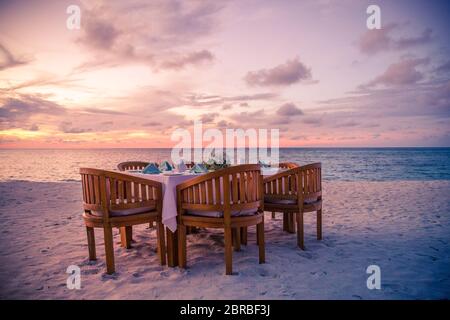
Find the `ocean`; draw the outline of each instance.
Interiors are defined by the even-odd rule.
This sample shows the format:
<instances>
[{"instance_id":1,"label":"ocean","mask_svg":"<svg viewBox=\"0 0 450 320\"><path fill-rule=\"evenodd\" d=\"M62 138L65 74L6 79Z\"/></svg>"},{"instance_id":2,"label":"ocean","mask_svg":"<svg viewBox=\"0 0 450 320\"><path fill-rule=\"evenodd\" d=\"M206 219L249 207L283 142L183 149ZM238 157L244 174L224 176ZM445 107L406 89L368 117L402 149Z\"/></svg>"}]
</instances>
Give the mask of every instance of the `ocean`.
<instances>
[{"instance_id":1,"label":"ocean","mask_svg":"<svg viewBox=\"0 0 450 320\"><path fill-rule=\"evenodd\" d=\"M280 161L291 161L303 164L318 162L322 163L322 175L324 180L358 181L426 180L450 180L450 148L280 148ZM0 149L0 156L1 165L0 174L0 181L16 180L39 181L68 181L79 180L78 168L83 167L88 167L104 169L116 169L118 162L133 160L160 162L164 160L170 160L171 149L165 149Z\"/></svg>"}]
</instances>

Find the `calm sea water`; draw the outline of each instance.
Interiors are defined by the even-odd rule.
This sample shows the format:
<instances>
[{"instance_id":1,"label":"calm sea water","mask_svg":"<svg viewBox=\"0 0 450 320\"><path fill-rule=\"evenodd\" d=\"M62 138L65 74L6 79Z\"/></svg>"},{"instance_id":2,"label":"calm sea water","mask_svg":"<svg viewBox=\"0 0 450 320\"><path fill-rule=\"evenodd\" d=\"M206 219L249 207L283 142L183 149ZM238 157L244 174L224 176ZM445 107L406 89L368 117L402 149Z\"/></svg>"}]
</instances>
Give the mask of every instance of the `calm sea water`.
<instances>
[{"instance_id":1,"label":"calm sea water","mask_svg":"<svg viewBox=\"0 0 450 320\"><path fill-rule=\"evenodd\" d=\"M280 161L292 161L302 164L317 162L322 162L323 178L326 180L344 180L348 181L361 180L375 181L392 180L450 180L450 148L285 148L280 150ZM131 160L154 161L162 161L170 158L170 149L98 149L76 150L0 150L0 180L62 181L79 180L78 168L83 167L89 167L107 169L115 169L119 162Z\"/></svg>"}]
</instances>

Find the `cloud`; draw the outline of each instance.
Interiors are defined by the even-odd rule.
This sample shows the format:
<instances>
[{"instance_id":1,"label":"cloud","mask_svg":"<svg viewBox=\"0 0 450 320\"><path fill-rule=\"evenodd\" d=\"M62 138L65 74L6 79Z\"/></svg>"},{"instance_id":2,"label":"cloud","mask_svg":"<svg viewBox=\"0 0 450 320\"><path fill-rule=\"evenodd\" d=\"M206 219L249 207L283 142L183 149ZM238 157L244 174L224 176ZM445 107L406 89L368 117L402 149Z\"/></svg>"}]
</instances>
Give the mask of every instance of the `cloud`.
<instances>
[{"instance_id":1,"label":"cloud","mask_svg":"<svg viewBox=\"0 0 450 320\"><path fill-rule=\"evenodd\" d=\"M24 81L14 85L9 86L7 90L13 91L21 89L30 88L49 86L68 87L77 87L81 88L84 87L76 83L81 79L71 79L67 76L61 77L55 75L49 74L42 74L31 80Z\"/></svg>"},{"instance_id":2,"label":"cloud","mask_svg":"<svg viewBox=\"0 0 450 320\"><path fill-rule=\"evenodd\" d=\"M26 64L30 61L19 59L12 54L4 45L0 43L0 71L3 70L14 67Z\"/></svg>"},{"instance_id":3,"label":"cloud","mask_svg":"<svg viewBox=\"0 0 450 320\"><path fill-rule=\"evenodd\" d=\"M394 40L394 46L399 49L407 49L411 47L412 47L429 43L432 39L432 29L428 28L422 32L422 34L416 37L409 37L399 38L398 40Z\"/></svg>"},{"instance_id":4,"label":"cloud","mask_svg":"<svg viewBox=\"0 0 450 320\"><path fill-rule=\"evenodd\" d=\"M246 112L248 111L233 114L230 118L241 126L249 125L254 126L265 124L267 119L266 118L266 114L264 110L265 109L260 109L253 112Z\"/></svg>"},{"instance_id":5,"label":"cloud","mask_svg":"<svg viewBox=\"0 0 450 320\"><path fill-rule=\"evenodd\" d=\"M225 96L205 94L190 94L185 97L185 101L183 101L183 105L184 104L196 107L208 107L226 104L233 103L238 103L243 106L248 106L247 101L270 100L278 97L278 93L271 93L267 92L265 93L260 93L245 95L229 96Z\"/></svg>"},{"instance_id":6,"label":"cloud","mask_svg":"<svg viewBox=\"0 0 450 320\"><path fill-rule=\"evenodd\" d=\"M416 67L430 63L428 58L409 58L400 61L396 63L390 65L385 72L368 83L368 84L361 86L362 88L367 87L375 86L381 84L386 86L405 85L412 84L416 83L424 78L423 73L417 70Z\"/></svg>"},{"instance_id":7,"label":"cloud","mask_svg":"<svg viewBox=\"0 0 450 320\"><path fill-rule=\"evenodd\" d=\"M344 127L342 128L351 127L359 126L360 124L359 122L352 120L348 120L343 122L342 122L335 125L335 127L339 128Z\"/></svg>"},{"instance_id":8,"label":"cloud","mask_svg":"<svg viewBox=\"0 0 450 320\"><path fill-rule=\"evenodd\" d=\"M423 31L419 36L411 37L404 37L395 39L391 36L392 32L400 28L398 24L391 23L380 29L367 30L359 39L357 44L361 53L372 55L382 51L393 50L402 50L429 43L432 39L432 30L428 28Z\"/></svg>"},{"instance_id":9,"label":"cloud","mask_svg":"<svg viewBox=\"0 0 450 320\"><path fill-rule=\"evenodd\" d=\"M407 84L400 86L394 86L377 89L366 88L355 91L355 95L337 99L333 101L329 100L325 102L326 107L320 109L330 114L328 118L329 122L334 121L335 125L344 124L349 124L349 118L354 122L358 122L360 127L365 128L373 128L380 130L390 125L395 128L401 129L400 123L419 125L431 121L446 119L450 118L450 81L435 81ZM379 126L374 124L374 119L383 119Z\"/></svg>"},{"instance_id":10,"label":"cloud","mask_svg":"<svg viewBox=\"0 0 450 320\"><path fill-rule=\"evenodd\" d=\"M83 108L79 110L88 113L97 114L116 115L126 115L127 113L114 110L105 109L95 108L89 107L91 108Z\"/></svg>"},{"instance_id":11,"label":"cloud","mask_svg":"<svg viewBox=\"0 0 450 320\"><path fill-rule=\"evenodd\" d=\"M66 109L53 102L44 99L37 95L27 94L17 94L14 96L5 98L0 101L2 105L0 109L0 125L10 127L21 126L31 117L37 115L57 115L66 114Z\"/></svg>"},{"instance_id":12,"label":"cloud","mask_svg":"<svg viewBox=\"0 0 450 320\"><path fill-rule=\"evenodd\" d=\"M228 97L224 97L225 102L226 101L236 101L238 102L243 101L264 100L269 100L278 97L278 93L256 93L258 94L244 95L234 96Z\"/></svg>"},{"instance_id":13,"label":"cloud","mask_svg":"<svg viewBox=\"0 0 450 320\"><path fill-rule=\"evenodd\" d=\"M322 117L312 116L309 116L302 118L302 123L310 125L321 126L323 121Z\"/></svg>"},{"instance_id":14,"label":"cloud","mask_svg":"<svg viewBox=\"0 0 450 320\"><path fill-rule=\"evenodd\" d=\"M279 108L276 113L280 116L287 117L295 116L299 115L303 115L303 114L302 110L298 108L295 104L291 103L286 103L279 107Z\"/></svg>"},{"instance_id":15,"label":"cloud","mask_svg":"<svg viewBox=\"0 0 450 320\"><path fill-rule=\"evenodd\" d=\"M234 125L230 122L228 122L224 120L220 120L222 121L217 122L216 126L218 127L216 128L222 128L220 129L226 128L230 128Z\"/></svg>"},{"instance_id":16,"label":"cloud","mask_svg":"<svg viewBox=\"0 0 450 320\"><path fill-rule=\"evenodd\" d=\"M139 63L146 64L155 69L167 69L178 70L188 65L196 65L213 60L213 55L209 50L191 51L186 49L193 46L196 42L216 29L218 22L218 17L225 4L221 2L192 1L184 2L173 0L155 0L147 2L127 1L104 1L94 3L90 1L82 1L83 21L82 36L78 38L77 42L93 50L94 57L78 66L78 71L84 71L94 69L103 66L111 66L122 65L126 63Z\"/></svg>"},{"instance_id":17,"label":"cloud","mask_svg":"<svg viewBox=\"0 0 450 320\"><path fill-rule=\"evenodd\" d=\"M72 122L68 121L65 121L60 124L59 128L63 133L76 134L84 133L92 131L93 130L89 128L87 129L74 127L72 126Z\"/></svg>"},{"instance_id":18,"label":"cloud","mask_svg":"<svg viewBox=\"0 0 450 320\"><path fill-rule=\"evenodd\" d=\"M80 42L88 46L90 46L96 49L104 50L108 50L112 48L114 44L120 33L114 26L110 21L101 20L90 14L86 14L88 15L83 16L83 35L77 40Z\"/></svg>"},{"instance_id":19,"label":"cloud","mask_svg":"<svg viewBox=\"0 0 450 320\"><path fill-rule=\"evenodd\" d=\"M307 67L296 58L270 69L263 69L256 71L252 71L248 72L244 79L248 85L253 86L286 86L294 84L304 80L311 80L312 76L311 73L311 69Z\"/></svg>"},{"instance_id":20,"label":"cloud","mask_svg":"<svg viewBox=\"0 0 450 320\"><path fill-rule=\"evenodd\" d=\"M436 72L441 73L445 73L450 72L450 60L445 63L439 66L435 69Z\"/></svg>"},{"instance_id":21,"label":"cloud","mask_svg":"<svg viewBox=\"0 0 450 320\"><path fill-rule=\"evenodd\" d=\"M150 122L143 123L142 126L147 127L153 127L161 125L159 122L154 121L150 121Z\"/></svg>"},{"instance_id":22,"label":"cloud","mask_svg":"<svg viewBox=\"0 0 450 320\"><path fill-rule=\"evenodd\" d=\"M212 123L219 114L217 113L211 113L207 114L203 114L200 118L200 120L204 123Z\"/></svg>"},{"instance_id":23,"label":"cloud","mask_svg":"<svg viewBox=\"0 0 450 320\"><path fill-rule=\"evenodd\" d=\"M397 24L390 24L380 29L367 30L360 38L358 44L359 48L362 53L369 54L374 54L378 52L383 50L387 50L391 45L391 39L389 34L392 30L396 28Z\"/></svg>"},{"instance_id":24,"label":"cloud","mask_svg":"<svg viewBox=\"0 0 450 320\"><path fill-rule=\"evenodd\" d=\"M288 117L271 117L271 119L267 121L269 121L270 125L286 125L290 123L292 119Z\"/></svg>"},{"instance_id":25,"label":"cloud","mask_svg":"<svg viewBox=\"0 0 450 320\"><path fill-rule=\"evenodd\" d=\"M160 67L164 69L177 69L175 70L181 69L188 65L196 65L212 61L214 58L213 54L207 50L200 51L194 52L178 57L171 60L165 61L160 64Z\"/></svg>"}]
</instances>

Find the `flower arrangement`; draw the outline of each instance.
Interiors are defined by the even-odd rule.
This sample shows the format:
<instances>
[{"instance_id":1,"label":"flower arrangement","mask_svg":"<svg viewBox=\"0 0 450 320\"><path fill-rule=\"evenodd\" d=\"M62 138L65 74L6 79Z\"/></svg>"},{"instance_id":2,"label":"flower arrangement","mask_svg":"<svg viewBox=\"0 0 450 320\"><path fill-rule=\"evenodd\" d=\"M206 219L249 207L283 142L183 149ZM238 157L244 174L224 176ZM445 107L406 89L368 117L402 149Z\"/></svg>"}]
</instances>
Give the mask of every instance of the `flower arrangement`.
<instances>
[{"instance_id":1,"label":"flower arrangement","mask_svg":"<svg viewBox=\"0 0 450 320\"><path fill-rule=\"evenodd\" d=\"M213 150L210 155L209 161L203 162L203 164L208 170L209 171L213 171L225 168L230 166L230 161L228 161L225 151L223 153L221 157L220 156L216 156L215 151L216 150Z\"/></svg>"}]
</instances>

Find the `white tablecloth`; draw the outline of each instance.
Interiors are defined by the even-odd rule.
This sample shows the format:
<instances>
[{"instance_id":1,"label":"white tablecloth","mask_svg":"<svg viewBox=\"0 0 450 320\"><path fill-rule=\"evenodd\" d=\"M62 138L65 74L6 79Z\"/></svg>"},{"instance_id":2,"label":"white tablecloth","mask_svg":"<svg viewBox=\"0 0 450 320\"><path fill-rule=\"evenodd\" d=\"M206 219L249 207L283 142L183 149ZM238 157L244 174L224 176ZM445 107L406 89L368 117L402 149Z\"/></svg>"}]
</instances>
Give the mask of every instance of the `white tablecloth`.
<instances>
[{"instance_id":1,"label":"white tablecloth","mask_svg":"<svg viewBox=\"0 0 450 320\"><path fill-rule=\"evenodd\" d=\"M199 174L191 174L187 173L180 175L149 174L135 173L130 173L130 174L146 179L148 179L162 183L162 193L163 197L162 210L162 220L163 224L167 227L173 232L175 232L177 228L177 221L176 219L177 215L176 186L187 180L195 178Z\"/></svg>"},{"instance_id":2,"label":"white tablecloth","mask_svg":"<svg viewBox=\"0 0 450 320\"><path fill-rule=\"evenodd\" d=\"M162 183L163 201L162 216L162 220L163 224L173 232L175 232L177 228L177 219L176 221L177 212L176 186L187 180L192 179L200 174L193 174L185 173L181 175L148 174L136 173L128 173L142 178L147 179L153 180ZM262 169L262 175L267 176L275 174L279 172L278 168L268 168L266 169Z\"/></svg>"}]
</instances>

